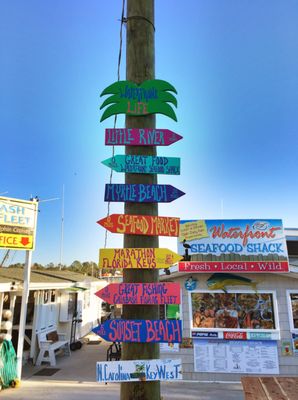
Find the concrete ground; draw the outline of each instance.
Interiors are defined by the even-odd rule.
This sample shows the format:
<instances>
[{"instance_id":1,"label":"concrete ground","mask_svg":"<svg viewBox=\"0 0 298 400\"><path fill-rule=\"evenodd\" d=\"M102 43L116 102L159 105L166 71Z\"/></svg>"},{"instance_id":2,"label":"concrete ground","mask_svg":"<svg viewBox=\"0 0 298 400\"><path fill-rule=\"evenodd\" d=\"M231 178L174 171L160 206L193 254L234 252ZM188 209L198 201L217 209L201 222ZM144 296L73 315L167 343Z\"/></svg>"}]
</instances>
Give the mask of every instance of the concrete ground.
<instances>
[{"instance_id":1,"label":"concrete ground","mask_svg":"<svg viewBox=\"0 0 298 400\"><path fill-rule=\"evenodd\" d=\"M104 361L106 358L107 343L103 341L99 344L90 345L84 344L81 350L74 351L70 357L63 355L56 355L58 372L51 376L36 376L35 373L44 368L51 368L48 364L44 364L40 367L24 366L22 376L21 387L13 389L11 388L3 390L0 395L1 400L39 400L43 399L48 400L115 400L120 398L120 384L102 384L96 383L95 376L95 366L97 361ZM241 383L204 383L184 381L178 381L176 382L161 382L161 392L164 400L176 400L180 399L187 400L244 400Z\"/></svg>"}]
</instances>

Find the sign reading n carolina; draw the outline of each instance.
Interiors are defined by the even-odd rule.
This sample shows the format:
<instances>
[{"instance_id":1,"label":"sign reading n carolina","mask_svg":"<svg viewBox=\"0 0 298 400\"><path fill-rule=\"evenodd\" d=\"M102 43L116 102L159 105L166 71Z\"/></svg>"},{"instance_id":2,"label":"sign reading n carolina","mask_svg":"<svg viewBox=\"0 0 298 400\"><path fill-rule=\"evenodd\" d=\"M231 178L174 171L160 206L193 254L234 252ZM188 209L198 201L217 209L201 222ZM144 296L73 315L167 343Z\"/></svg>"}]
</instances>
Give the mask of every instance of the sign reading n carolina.
<instances>
[{"instance_id":1,"label":"sign reading n carolina","mask_svg":"<svg viewBox=\"0 0 298 400\"><path fill-rule=\"evenodd\" d=\"M0 248L20 250L33 250L35 243L35 235L38 203L36 202L0 197Z\"/></svg>"},{"instance_id":2,"label":"sign reading n carolina","mask_svg":"<svg viewBox=\"0 0 298 400\"><path fill-rule=\"evenodd\" d=\"M189 245L188 254L192 260L179 263L179 272L186 272L284 272L288 272L289 268L286 242L283 229L282 221L278 219L261 219L257 220L202 220L180 221L180 230L178 242L178 250L179 254L184 254L185 249L183 244L187 243Z\"/></svg>"}]
</instances>

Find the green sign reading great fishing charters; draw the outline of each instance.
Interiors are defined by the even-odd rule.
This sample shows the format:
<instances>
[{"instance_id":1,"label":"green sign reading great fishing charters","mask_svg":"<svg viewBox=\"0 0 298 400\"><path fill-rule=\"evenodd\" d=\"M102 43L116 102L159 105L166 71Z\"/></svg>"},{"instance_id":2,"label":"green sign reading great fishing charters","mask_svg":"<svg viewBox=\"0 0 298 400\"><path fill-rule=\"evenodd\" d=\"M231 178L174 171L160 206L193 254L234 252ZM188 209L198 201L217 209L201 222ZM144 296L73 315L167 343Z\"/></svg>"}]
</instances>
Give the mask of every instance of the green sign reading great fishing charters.
<instances>
[{"instance_id":1,"label":"green sign reading great fishing charters","mask_svg":"<svg viewBox=\"0 0 298 400\"><path fill-rule=\"evenodd\" d=\"M108 106L103 113L101 120L102 121L111 116L117 114L124 114L132 116L141 116L159 113L167 116L177 121L175 113L170 103L177 107L177 100L171 92L177 94L176 89L169 83L163 80L147 80L139 85L130 81L119 81L112 84L102 91L101 96L110 95L103 103L100 108L101 109Z\"/></svg>"}]
</instances>

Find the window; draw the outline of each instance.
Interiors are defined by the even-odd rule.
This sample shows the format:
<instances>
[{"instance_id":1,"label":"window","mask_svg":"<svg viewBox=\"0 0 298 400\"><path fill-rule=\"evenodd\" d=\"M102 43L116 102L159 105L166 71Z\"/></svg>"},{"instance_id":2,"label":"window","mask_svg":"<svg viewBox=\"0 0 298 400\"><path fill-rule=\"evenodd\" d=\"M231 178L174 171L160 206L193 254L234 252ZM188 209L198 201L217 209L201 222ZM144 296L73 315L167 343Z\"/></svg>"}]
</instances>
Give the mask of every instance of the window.
<instances>
[{"instance_id":1,"label":"window","mask_svg":"<svg viewBox=\"0 0 298 400\"><path fill-rule=\"evenodd\" d=\"M274 297L272 292L254 292L250 291L222 293L222 292L197 292L190 292L190 301L191 329L196 330L208 329L215 330L273 330L277 329L275 316Z\"/></svg>"},{"instance_id":2,"label":"window","mask_svg":"<svg viewBox=\"0 0 298 400\"><path fill-rule=\"evenodd\" d=\"M288 299L288 304L290 323L290 330L293 332L298 333L298 291L287 291L288 296L287 301Z\"/></svg>"}]
</instances>

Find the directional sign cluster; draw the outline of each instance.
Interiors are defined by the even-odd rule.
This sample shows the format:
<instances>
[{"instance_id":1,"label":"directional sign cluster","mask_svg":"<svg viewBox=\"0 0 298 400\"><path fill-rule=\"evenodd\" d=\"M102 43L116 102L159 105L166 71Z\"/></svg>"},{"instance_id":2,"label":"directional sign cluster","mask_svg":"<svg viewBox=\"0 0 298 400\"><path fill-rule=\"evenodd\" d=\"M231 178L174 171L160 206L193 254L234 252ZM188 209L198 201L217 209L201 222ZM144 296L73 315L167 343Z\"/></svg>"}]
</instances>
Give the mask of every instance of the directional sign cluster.
<instances>
[{"instance_id":1,"label":"directional sign cluster","mask_svg":"<svg viewBox=\"0 0 298 400\"><path fill-rule=\"evenodd\" d=\"M120 113L137 116L160 113L176 120L175 114L170 104L177 106L176 98L170 92L176 93L175 88L167 82L159 80L145 81L140 85L127 81L116 82L104 90L101 95L112 95L103 102L101 108L108 106L103 113L101 120ZM132 320L114 319L106 321L92 330L106 340L114 342L137 342L178 343L182 341L181 320ZM110 284L95 294L110 304L141 305L180 304L180 287L178 283L145 283L116 283ZM181 260L182 256L164 248L105 248L99 250L99 267L107 269L146 269L167 268ZM179 217L165 217L146 215L112 214L96 222L113 233L138 235L165 236L175 237L179 236ZM105 195L103 199L107 202L166 203L174 201L186 193L170 185L164 184L105 184ZM180 158L176 157L158 156L140 154L130 155L118 154L101 162L105 165L118 173L147 174L181 175ZM117 129L108 128L105 132L105 145L112 146L168 146L182 139L180 135L167 129L145 128L129 128ZM102 381L102 368L110 368L101 364L98 368L98 375ZM124 381L133 378L125 372L119 381ZM181 373L176 375L174 379L180 379ZM157 381L162 379L156 375Z\"/></svg>"}]
</instances>

